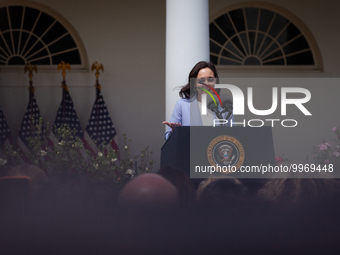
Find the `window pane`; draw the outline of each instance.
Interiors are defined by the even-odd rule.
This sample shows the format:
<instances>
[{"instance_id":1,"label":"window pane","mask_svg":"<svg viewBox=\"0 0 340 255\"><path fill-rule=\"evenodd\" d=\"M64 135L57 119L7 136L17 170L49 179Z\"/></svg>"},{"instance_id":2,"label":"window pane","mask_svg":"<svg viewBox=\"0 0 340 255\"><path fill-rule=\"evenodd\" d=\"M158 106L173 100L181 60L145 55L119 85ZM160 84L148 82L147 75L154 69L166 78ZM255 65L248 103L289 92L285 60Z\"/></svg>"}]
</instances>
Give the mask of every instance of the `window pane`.
<instances>
[{"instance_id":1,"label":"window pane","mask_svg":"<svg viewBox=\"0 0 340 255\"><path fill-rule=\"evenodd\" d=\"M240 32L245 31L245 24L244 20L243 9L240 9L232 11L229 14L235 26L237 31Z\"/></svg>"},{"instance_id":2,"label":"window pane","mask_svg":"<svg viewBox=\"0 0 340 255\"><path fill-rule=\"evenodd\" d=\"M19 53L21 54L22 51L24 46L25 46L26 41L28 40L29 34L23 31L21 34L21 38L20 47Z\"/></svg>"},{"instance_id":3,"label":"window pane","mask_svg":"<svg viewBox=\"0 0 340 255\"><path fill-rule=\"evenodd\" d=\"M218 65L218 57L211 55L210 56L210 60L214 65Z\"/></svg>"},{"instance_id":4,"label":"window pane","mask_svg":"<svg viewBox=\"0 0 340 255\"><path fill-rule=\"evenodd\" d=\"M251 54L254 54L255 38L255 32L249 32L249 38L251 50Z\"/></svg>"},{"instance_id":5,"label":"window pane","mask_svg":"<svg viewBox=\"0 0 340 255\"><path fill-rule=\"evenodd\" d=\"M310 48L309 47L308 43L305 38L301 36L288 44L283 48L285 53L285 54L289 54L295 52L306 49Z\"/></svg>"},{"instance_id":6,"label":"window pane","mask_svg":"<svg viewBox=\"0 0 340 255\"><path fill-rule=\"evenodd\" d=\"M38 42L36 46L34 47L32 51L31 51L33 55L29 58L26 60L30 61L32 58L33 60L44 56L48 56L49 55L47 50L45 49L42 50L41 49L45 47L44 46L41 42ZM37 53L35 53L39 50L41 50Z\"/></svg>"},{"instance_id":7,"label":"window pane","mask_svg":"<svg viewBox=\"0 0 340 255\"><path fill-rule=\"evenodd\" d=\"M224 14L215 20L216 23L228 37L232 37L236 33L229 18L227 14Z\"/></svg>"},{"instance_id":8,"label":"window pane","mask_svg":"<svg viewBox=\"0 0 340 255\"><path fill-rule=\"evenodd\" d=\"M80 56L78 50L74 50L74 51L69 52L52 56L52 60L53 64L58 64L62 61L66 62L64 63L75 64L81 64L81 61Z\"/></svg>"},{"instance_id":9,"label":"window pane","mask_svg":"<svg viewBox=\"0 0 340 255\"><path fill-rule=\"evenodd\" d=\"M239 35L241 39L241 43L242 43L245 50L246 50L247 54L250 54L249 51L248 45L249 46L248 42L247 33L242 33Z\"/></svg>"},{"instance_id":10,"label":"window pane","mask_svg":"<svg viewBox=\"0 0 340 255\"><path fill-rule=\"evenodd\" d=\"M34 34L38 36L39 37L48 29L55 20L55 19L48 15L44 13L42 13L36 26L34 30Z\"/></svg>"},{"instance_id":11,"label":"window pane","mask_svg":"<svg viewBox=\"0 0 340 255\"><path fill-rule=\"evenodd\" d=\"M23 8L22 6L10 6L9 9L11 24L11 28L14 29L19 29L21 28L21 24Z\"/></svg>"},{"instance_id":12,"label":"window pane","mask_svg":"<svg viewBox=\"0 0 340 255\"><path fill-rule=\"evenodd\" d=\"M259 28L260 31L267 32L268 29L272 19L274 15L275 14L271 11L263 9L261 9L260 19Z\"/></svg>"},{"instance_id":13,"label":"window pane","mask_svg":"<svg viewBox=\"0 0 340 255\"><path fill-rule=\"evenodd\" d=\"M10 52L12 53L13 49L12 45L12 41L11 36L9 32L5 32L4 34L3 32L3 36L5 40L5 44L6 43L8 47Z\"/></svg>"},{"instance_id":14,"label":"window pane","mask_svg":"<svg viewBox=\"0 0 340 255\"><path fill-rule=\"evenodd\" d=\"M16 56L14 56L10 58L8 62L8 65L25 65L25 61L22 57Z\"/></svg>"},{"instance_id":15,"label":"window pane","mask_svg":"<svg viewBox=\"0 0 340 255\"><path fill-rule=\"evenodd\" d=\"M261 65L261 63L259 59L255 57L248 57L246 60L245 58L244 65Z\"/></svg>"},{"instance_id":16,"label":"window pane","mask_svg":"<svg viewBox=\"0 0 340 255\"><path fill-rule=\"evenodd\" d=\"M44 36L43 38L42 38L46 45L57 39L61 36L67 33L67 30L58 22L56 22L51 28Z\"/></svg>"},{"instance_id":17,"label":"window pane","mask_svg":"<svg viewBox=\"0 0 340 255\"><path fill-rule=\"evenodd\" d=\"M227 39L223 34L215 25L216 24L211 23L210 26L210 38L222 45L224 45L224 44L227 40Z\"/></svg>"},{"instance_id":18,"label":"window pane","mask_svg":"<svg viewBox=\"0 0 340 255\"><path fill-rule=\"evenodd\" d=\"M7 62L5 58L3 58L0 54L0 65L5 65L6 61ZM1 51L0 53L1 55Z\"/></svg>"},{"instance_id":19,"label":"window pane","mask_svg":"<svg viewBox=\"0 0 340 255\"><path fill-rule=\"evenodd\" d=\"M281 59L276 60L269 62L263 63L263 65L284 65L284 61L283 58Z\"/></svg>"},{"instance_id":20,"label":"window pane","mask_svg":"<svg viewBox=\"0 0 340 255\"><path fill-rule=\"evenodd\" d=\"M214 43L215 42L210 41L210 51L211 53L220 54L221 47Z\"/></svg>"},{"instance_id":21,"label":"window pane","mask_svg":"<svg viewBox=\"0 0 340 255\"><path fill-rule=\"evenodd\" d=\"M221 57L220 60L220 64L223 65L240 65L242 64L226 59L225 59Z\"/></svg>"},{"instance_id":22,"label":"window pane","mask_svg":"<svg viewBox=\"0 0 340 255\"><path fill-rule=\"evenodd\" d=\"M270 35L275 38L289 22L288 20L280 15L276 15L275 19L269 32Z\"/></svg>"},{"instance_id":23,"label":"window pane","mask_svg":"<svg viewBox=\"0 0 340 255\"><path fill-rule=\"evenodd\" d=\"M301 33L297 27L293 24L290 24L287 28L278 38L278 42L282 45L299 35L301 34Z\"/></svg>"},{"instance_id":24,"label":"window pane","mask_svg":"<svg viewBox=\"0 0 340 255\"><path fill-rule=\"evenodd\" d=\"M19 38L20 32L18 31L13 31L12 34L14 43L15 53L18 54L18 51L17 53L18 49Z\"/></svg>"},{"instance_id":25,"label":"window pane","mask_svg":"<svg viewBox=\"0 0 340 255\"><path fill-rule=\"evenodd\" d=\"M67 35L54 43L48 47L50 51L52 54L58 52L70 49L76 47L76 45L74 41L70 35Z\"/></svg>"},{"instance_id":26,"label":"window pane","mask_svg":"<svg viewBox=\"0 0 340 255\"><path fill-rule=\"evenodd\" d=\"M245 8L246 18L247 22L248 30L256 30L256 29L258 18L259 9L257 8Z\"/></svg>"},{"instance_id":27,"label":"window pane","mask_svg":"<svg viewBox=\"0 0 340 255\"><path fill-rule=\"evenodd\" d=\"M3 52L4 52L8 55L10 55L7 48L5 43L2 39L1 37L0 42L0 47L2 48Z\"/></svg>"},{"instance_id":28,"label":"window pane","mask_svg":"<svg viewBox=\"0 0 340 255\"><path fill-rule=\"evenodd\" d=\"M36 37L32 36L31 36L27 43L27 44L23 53L24 56L28 51L32 51L30 50L32 46L36 43L37 39Z\"/></svg>"},{"instance_id":29,"label":"window pane","mask_svg":"<svg viewBox=\"0 0 340 255\"><path fill-rule=\"evenodd\" d=\"M262 46L258 54L261 55L264 50L272 43L272 39L267 36L263 41Z\"/></svg>"},{"instance_id":30,"label":"window pane","mask_svg":"<svg viewBox=\"0 0 340 255\"><path fill-rule=\"evenodd\" d=\"M26 7L25 10L25 14L23 28L24 29L28 31L30 31L32 30L35 23L37 19L40 12L41 11L32 8Z\"/></svg>"},{"instance_id":31,"label":"window pane","mask_svg":"<svg viewBox=\"0 0 340 255\"><path fill-rule=\"evenodd\" d=\"M233 42L240 51L245 55L246 55L244 51L241 43L238 37L235 36L232 40Z\"/></svg>"},{"instance_id":32,"label":"window pane","mask_svg":"<svg viewBox=\"0 0 340 255\"><path fill-rule=\"evenodd\" d=\"M264 61L271 60L269 59L274 59L274 58L283 56L282 52L280 51L282 50L278 50L274 52L270 55L264 59L262 60Z\"/></svg>"},{"instance_id":33,"label":"window pane","mask_svg":"<svg viewBox=\"0 0 340 255\"><path fill-rule=\"evenodd\" d=\"M0 56L1 60L5 60L6 55L4 51L0 48Z\"/></svg>"},{"instance_id":34,"label":"window pane","mask_svg":"<svg viewBox=\"0 0 340 255\"><path fill-rule=\"evenodd\" d=\"M290 65L314 65L313 55L312 55L311 51L307 51L309 52L306 52L291 56L286 58L287 60L287 64Z\"/></svg>"},{"instance_id":35,"label":"window pane","mask_svg":"<svg viewBox=\"0 0 340 255\"><path fill-rule=\"evenodd\" d=\"M5 7L1 8L0 9L0 29L1 31L5 31L9 29L9 26L7 12L7 8Z\"/></svg>"},{"instance_id":36,"label":"window pane","mask_svg":"<svg viewBox=\"0 0 340 255\"><path fill-rule=\"evenodd\" d=\"M264 57L269 54L272 53L274 53L272 52L279 49L278 45L274 42L263 55L263 57Z\"/></svg>"},{"instance_id":37,"label":"window pane","mask_svg":"<svg viewBox=\"0 0 340 255\"><path fill-rule=\"evenodd\" d=\"M264 34L258 32L257 34L256 41L256 49L254 54L256 54L258 52L261 45L262 40L264 40Z\"/></svg>"},{"instance_id":38,"label":"window pane","mask_svg":"<svg viewBox=\"0 0 340 255\"><path fill-rule=\"evenodd\" d=\"M224 50L223 51L221 55L225 57L233 59L237 61L242 61L241 59L237 57L233 54L228 51Z\"/></svg>"},{"instance_id":39,"label":"window pane","mask_svg":"<svg viewBox=\"0 0 340 255\"><path fill-rule=\"evenodd\" d=\"M32 61L31 64L40 65L48 65L52 64L50 62L50 58L48 57L46 58L35 61Z\"/></svg>"},{"instance_id":40,"label":"window pane","mask_svg":"<svg viewBox=\"0 0 340 255\"><path fill-rule=\"evenodd\" d=\"M231 42L228 42L225 48L231 51L240 57L241 60L243 57L243 56L236 48Z\"/></svg>"}]
</instances>

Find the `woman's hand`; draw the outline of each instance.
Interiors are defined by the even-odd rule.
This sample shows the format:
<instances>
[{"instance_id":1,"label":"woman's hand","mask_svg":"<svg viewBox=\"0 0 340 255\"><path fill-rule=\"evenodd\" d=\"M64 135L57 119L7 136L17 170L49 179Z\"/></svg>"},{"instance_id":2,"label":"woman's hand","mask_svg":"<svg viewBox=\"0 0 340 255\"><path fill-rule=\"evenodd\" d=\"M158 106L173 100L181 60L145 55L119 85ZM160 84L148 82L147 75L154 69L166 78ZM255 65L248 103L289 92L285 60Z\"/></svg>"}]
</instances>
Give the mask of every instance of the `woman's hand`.
<instances>
[{"instance_id":1,"label":"woman's hand","mask_svg":"<svg viewBox=\"0 0 340 255\"><path fill-rule=\"evenodd\" d=\"M179 123L170 123L166 121L163 121L162 124L166 124L168 126L172 129L171 132L173 132L173 131L177 126L181 126L183 124Z\"/></svg>"}]
</instances>

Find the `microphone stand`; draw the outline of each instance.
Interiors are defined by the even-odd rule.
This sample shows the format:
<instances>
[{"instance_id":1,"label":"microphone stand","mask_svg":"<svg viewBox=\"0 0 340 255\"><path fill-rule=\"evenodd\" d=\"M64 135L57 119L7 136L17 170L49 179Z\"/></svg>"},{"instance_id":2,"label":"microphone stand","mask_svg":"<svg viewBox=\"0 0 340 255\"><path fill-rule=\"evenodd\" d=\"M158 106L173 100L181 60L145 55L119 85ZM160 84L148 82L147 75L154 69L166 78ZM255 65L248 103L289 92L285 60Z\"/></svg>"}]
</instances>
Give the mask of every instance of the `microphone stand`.
<instances>
[{"instance_id":1,"label":"microphone stand","mask_svg":"<svg viewBox=\"0 0 340 255\"><path fill-rule=\"evenodd\" d=\"M219 111L218 106L217 107L213 101L209 103L207 107L209 109L216 114L217 118L219 119L223 119L223 113L228 112L227 116L226 116L225 120L228 120L230 117L233 111L233 107L231 103L228 101L224 102L222 108L224 110Z\"/></svg>"}]
</instances>

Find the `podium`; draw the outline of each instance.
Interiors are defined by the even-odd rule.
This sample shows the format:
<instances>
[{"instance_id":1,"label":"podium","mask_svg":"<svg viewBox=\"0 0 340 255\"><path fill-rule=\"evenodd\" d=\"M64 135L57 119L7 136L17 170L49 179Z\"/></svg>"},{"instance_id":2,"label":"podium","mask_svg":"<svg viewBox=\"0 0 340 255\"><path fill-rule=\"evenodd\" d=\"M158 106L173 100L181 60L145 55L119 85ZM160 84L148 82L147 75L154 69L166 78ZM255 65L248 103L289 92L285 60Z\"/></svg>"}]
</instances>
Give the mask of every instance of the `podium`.
<instances>
[{"instance_id":1,"label":"podium","mask_svg":"<svg viewBox=\"0 0 340 255\"><path fill-rule=\"evenodd\" d=\"M175 129L171 135L162 147L161 150L161 157L160 168L168 166L181 169L190 176L190 126L180 126L175 128Z\"/></svg>"},{"instance_id":2,"label":"podium","mask_svg":"<svg viewBox=\"0 0 340 255\"><path fill-rule=\"evenodd\" d=\"M193 181L203 181L195 178L220 178L232 176L236 178L245 180L245 182L262 182L268 175L262 172L239 172L241 165L243 169L254 170L259 169L264 166L276 166L272 132L271 127L225 127L221 126L217 127L205 126L182 126L176 128L169 138L161 148L161 167L169 166L181 169L192 178L197 179ZM220 173L196 172L199 170L210 169L213 165L217 166L219 162L226 168L228 164L235 165L234 170L238 167L238 172Z\"/></svg>"}]
</instances>

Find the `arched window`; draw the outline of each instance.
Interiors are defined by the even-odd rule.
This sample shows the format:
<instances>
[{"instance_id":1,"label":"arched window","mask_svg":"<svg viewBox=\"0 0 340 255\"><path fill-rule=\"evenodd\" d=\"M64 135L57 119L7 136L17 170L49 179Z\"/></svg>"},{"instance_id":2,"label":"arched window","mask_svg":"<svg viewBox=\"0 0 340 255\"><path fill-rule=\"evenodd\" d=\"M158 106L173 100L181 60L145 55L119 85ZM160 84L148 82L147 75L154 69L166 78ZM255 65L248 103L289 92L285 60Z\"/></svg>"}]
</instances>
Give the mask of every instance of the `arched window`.
<instances>
[{"instance_id":1,"label":"arched window","mask_svg":"<svg viewBox=\"0 0 340 255\"><path fill-rule=\"evenodd\" d=\"M250 2L237 5L225 9L214 15L210 21L210 58L213 63L217 65L243 69L255 68L262 69L276 69L280 70L293 69L309 69L322 70L322 62L321 55L315 40L308 28L296 17L287 11L274 5L263 3Z\"/></svg>"},{"instance_id":2,"label":"arched window","mask_svg":"<svg viewBox=\"0 0 340 255\"><path fill-rule=\"evenodd\" d=\"M56 65L63 61L72 65L74 69L88 69L88 61L84 46L79 36L69 23L59 14L45 6L35 3L27 1L5 1L0 3L0 65L2 69L11 69L20 68L29 62L32 64L39 65L39 69L55 69Z\"/></svg>"}]
</instances>

